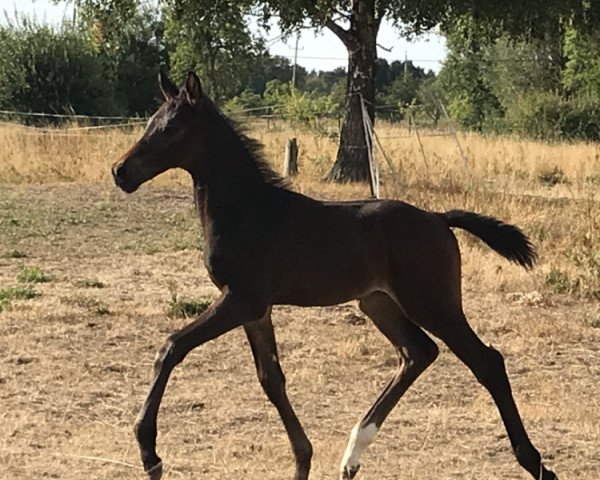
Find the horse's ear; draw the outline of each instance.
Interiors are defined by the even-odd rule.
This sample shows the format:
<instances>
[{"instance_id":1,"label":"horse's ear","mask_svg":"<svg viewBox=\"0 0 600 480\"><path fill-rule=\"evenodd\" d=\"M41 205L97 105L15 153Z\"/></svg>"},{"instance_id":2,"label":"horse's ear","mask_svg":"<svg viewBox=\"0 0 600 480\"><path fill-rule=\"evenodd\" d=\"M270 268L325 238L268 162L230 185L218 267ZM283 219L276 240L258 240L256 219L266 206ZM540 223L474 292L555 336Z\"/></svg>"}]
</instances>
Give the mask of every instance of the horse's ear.
<instances>
[{"instance_id":1,"label":"horse's ear","mask_svg":"<svg viewBox=\"0 0 600 480\"><path fill-rule=\"evenodd\" d=\"M194 72L190 71L188 74L185 85L185 90L190 104L195 105L200 104L203 94L201 85L200 81L198 77Z\"/></svg>"},{"instance_id":2,"label":"horse's ear","mask_svg":"<svg viewBox=\"0 0 600 480\"><path fill-rule=\"evenodd\" d=\"M179 90L177 86L169 79L166 73L162 69L159 72L159 82L161 90L166 100L170 100L174 98L179 95Z\"/></svg>"}]
</instances>

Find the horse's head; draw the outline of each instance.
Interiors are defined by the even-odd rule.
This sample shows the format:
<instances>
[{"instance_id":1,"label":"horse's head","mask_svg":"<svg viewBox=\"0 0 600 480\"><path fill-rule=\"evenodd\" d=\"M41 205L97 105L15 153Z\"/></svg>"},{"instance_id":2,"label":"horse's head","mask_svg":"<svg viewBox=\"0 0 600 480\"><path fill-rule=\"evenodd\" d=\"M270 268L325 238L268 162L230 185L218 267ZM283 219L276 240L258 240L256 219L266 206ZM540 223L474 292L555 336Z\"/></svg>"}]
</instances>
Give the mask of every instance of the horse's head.
<instances>
[{"instance_id":1,"label":"horse's head","mask_svg":"<svg viewBox=\"0 0 600 480\"><path fill-rule=\"evenodd\" d=\"M191 167L190 162L197 144L197 137L194 133L198 124L203 104L209 99L203 95L199 79L194 72L190 72L185 82L181 88L177 88L162 71L159 76L161 89L166 100L151 118L141 139L113 165L112 172L115 183L123 190L128 193L134 192L143 183L172 168L182 168L189 171Z\"/></svg>"}]
</instances>

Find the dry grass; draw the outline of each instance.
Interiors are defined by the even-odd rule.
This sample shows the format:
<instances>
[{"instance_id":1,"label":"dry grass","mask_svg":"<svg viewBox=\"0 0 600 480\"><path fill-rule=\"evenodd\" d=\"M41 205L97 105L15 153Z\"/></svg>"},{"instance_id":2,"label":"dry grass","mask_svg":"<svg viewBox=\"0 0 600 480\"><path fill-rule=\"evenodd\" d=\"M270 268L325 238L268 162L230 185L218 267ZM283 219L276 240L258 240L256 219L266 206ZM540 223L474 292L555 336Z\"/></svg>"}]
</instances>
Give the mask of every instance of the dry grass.
<instances>
[{"instance_id":1,"label":"dry grass","mask_svg":"<svg viewBox=\"0 0 600 480\"><path fill-rule=\"evenodd\" d=\"M34 267L52 277L48 283L36 283L34 298L10 298L10 307L0 313L0 419L0 478L120 479L141 477L131 426L146 391L154 352L168 334L189 320L166 316L174 296L193 300L217 295L201 264L200 240L187 179L178 173L159 179L132 196L125 196L108 184L108 167L132 142L136 135L119 132L100 137L30 136L13 127L0 129L3 160L0 177L0 291L18 287L20 272ZM596 145L552 145L468 136L462 139L472 168L469 179L452 138L424 138L429 170L422 161L415 139L383 139L402 177L399 185L386 175L384 191L428 209L465 208L489 213L521 225L540 248L541 265L530 274L509 264L467 236L459 235L464 264L465 309L479 335L505 353L513 389L532 438L562 479L600 479L600 382L600 307L594 295L600 287L600 271L593 270L598 254L600 168ZM277 415L260 390L242 332L236 331L195 351L175 373L167 391L159 421L159 450L168 465L167 479L208 478L215 479L260 478L276 480L292 477L292 457ZM526 479L514 460L497 413L485 392L445 349L440 358L405 396L364 458L360 479ZM274 312L283 366L287 374L290 396L315 446L313 479L334 479L350 428L391 377L395 363L393 351L369 323L355 320L359 313L352 304L337 307L302 309L281 306ZM365 197L365 186L325 186L317 180L327 171L336 148L333 140L277 126L277 131L253 131L266 145L267 156L278 164L286 137L298 136L301 174L293 186L307 194L336 198ZM551 186L555 166L563 172L562 182ZM403 134L388 127L380 130L381 137Z\"/></svg>"},{"instance_id":2,"label":"dry grass","mask_svg":"<svg viewBox=\"0 0 600 480\"><path fill-rule=\"evenodd\" d=\"M529 193L549 197L588 198L598 196L600 181L600 145L593 143L556 144L519 140L508 137L487 137L475 134L459 134L468 168L460 155L453 136L427 136L432 132L420 131L425 151L422 155L416 135L400 127L385 123L378 126L378 134L385 151L391 159L403 185L427 185L446 188L450 185L479 187L506 193ZM69 181L100 181L109 179L108 166L125 151L140 134L142 127L133 127L127 131L117 129L101 132L94 130L86 132L70 131L71 135L65 135L66 129L57 129L43 136L23 127L3 125L0 129L0 142L3 146L3 161L0 167L0 182L19 183ZM337 142L335 135L317 135L305 129L293 128L286 124L273 123L268 130L265 123L250 123L249 134L264 143L266 156L276 165L280 165L286 141L293 136L298 138L300 149L300 180L313 180L326 174L336 154ZM162 185L179 185L186 182L180 175L165 175L157 181Z\"/></svg>"}]
</instances>

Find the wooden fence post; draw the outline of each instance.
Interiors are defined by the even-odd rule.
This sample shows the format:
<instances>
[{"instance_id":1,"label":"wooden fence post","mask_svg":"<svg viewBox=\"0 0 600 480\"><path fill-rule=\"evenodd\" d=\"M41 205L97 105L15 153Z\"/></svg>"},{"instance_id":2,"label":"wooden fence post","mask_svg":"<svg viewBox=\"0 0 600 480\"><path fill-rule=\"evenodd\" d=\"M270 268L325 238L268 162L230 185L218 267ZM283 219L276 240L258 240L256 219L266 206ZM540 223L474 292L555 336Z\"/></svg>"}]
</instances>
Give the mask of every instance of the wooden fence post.
<instances>
[{"instance_id":1,"label":"wooden fence post","mask_svg":"<svg viewBox=\"0 0 600 480\"><path fill-rule=\"evenodd\" d=\"M298 168L297 164L298 150L296 138L292 138L287 141L285 151L283 170L284 177L294 176L298 174Z\"/></svg>"}]
</instances>

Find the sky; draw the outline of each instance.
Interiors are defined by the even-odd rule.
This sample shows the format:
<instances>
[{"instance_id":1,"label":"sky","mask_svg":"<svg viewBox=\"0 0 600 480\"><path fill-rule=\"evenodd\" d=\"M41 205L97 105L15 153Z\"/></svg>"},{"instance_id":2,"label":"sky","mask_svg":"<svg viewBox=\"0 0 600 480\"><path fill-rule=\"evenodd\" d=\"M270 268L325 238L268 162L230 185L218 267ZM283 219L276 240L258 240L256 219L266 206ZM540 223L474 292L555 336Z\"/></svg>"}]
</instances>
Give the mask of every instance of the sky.
<instances>
[{"instance_id":1,"label":"sky","mask_svg":"<svg viewBox=\"0 0 600 480\"><path fill-rule=\"evenodd\" d=\"M433 34L419 38L418 41L410 42L400 37L391 24L383 22L378 37L378 44L385 48L378 48L378 56L389 61L406 59L412 60L414 64L427 70L438 71L446 54L444 38ZM347 63L347 55L345 47L335 35L327 30L317 33L311 30L305 30L299 39L298 58L298 64L309 70L330 70L340 66L345 67ZM57 5L49 0L0 0L0 11L12 16L17 12L22 14L33 15L39 20L51 23L59 23L65 16L72 17L72 7L68 6L65 2L61 2ZM285 56L293 60L295 41L294 37L285 42L278 40L279 30L275 27L268 33L268 39L274 39L268 43L271 54ZM5 21L4 13L1 14L0 23Z\"/></svg>"}]
</instances>

